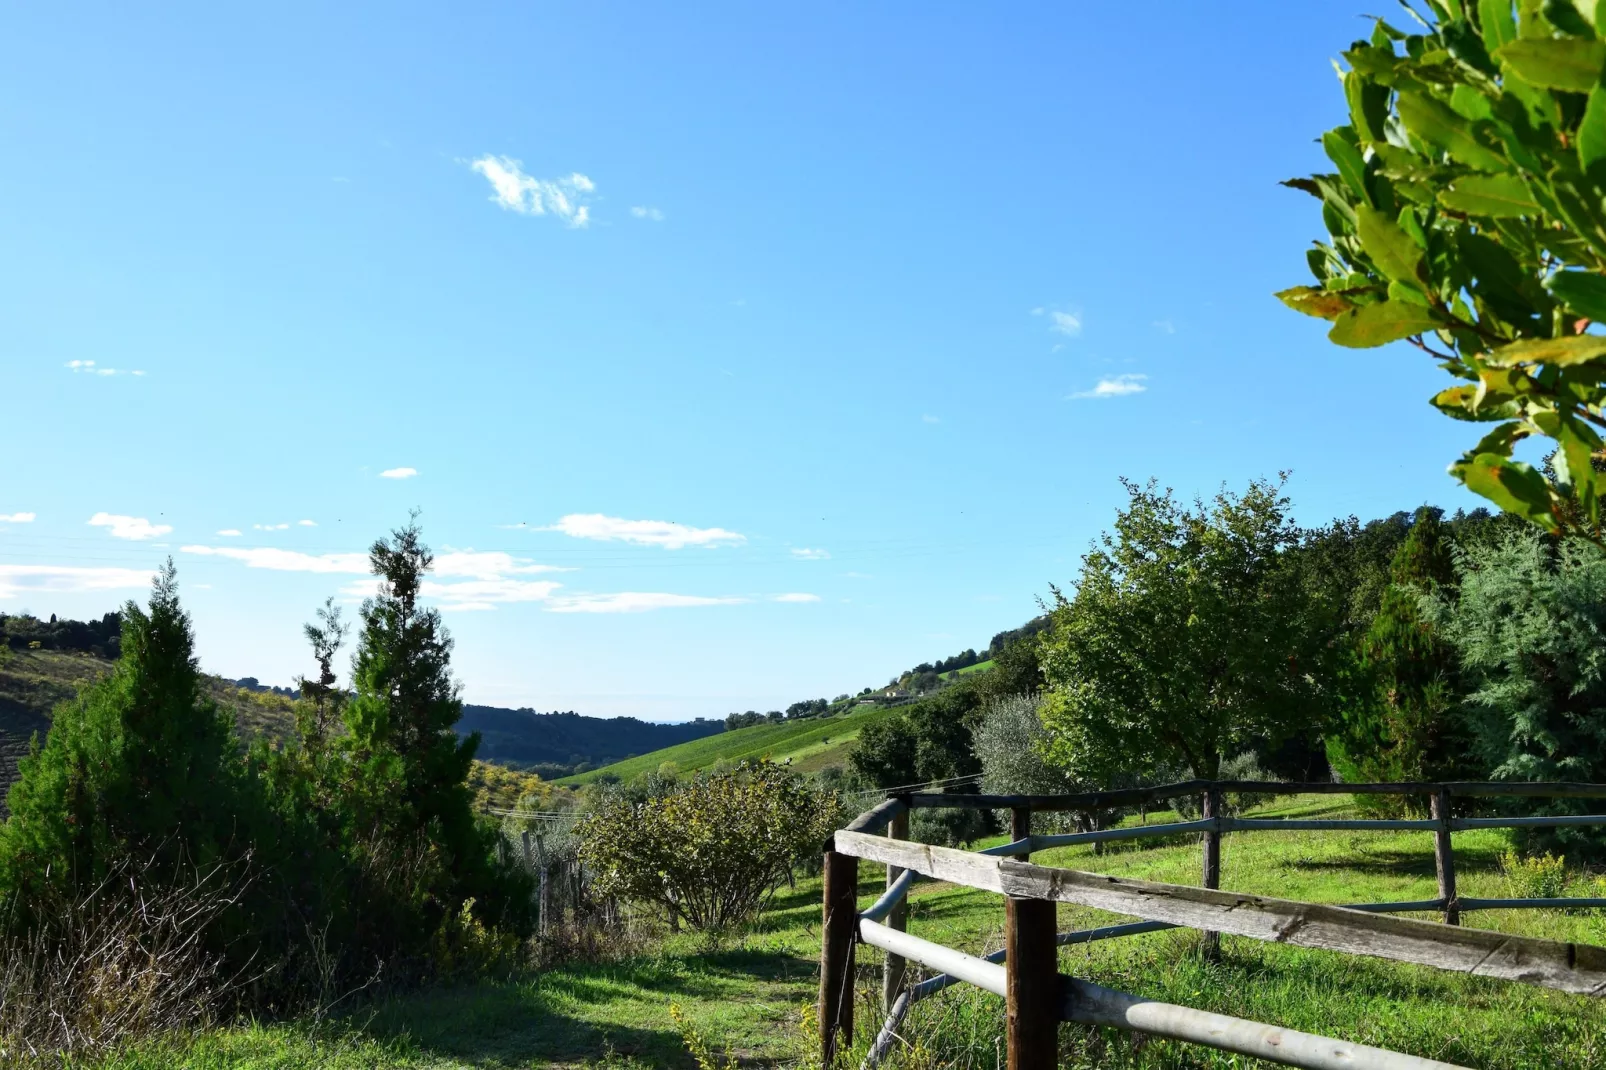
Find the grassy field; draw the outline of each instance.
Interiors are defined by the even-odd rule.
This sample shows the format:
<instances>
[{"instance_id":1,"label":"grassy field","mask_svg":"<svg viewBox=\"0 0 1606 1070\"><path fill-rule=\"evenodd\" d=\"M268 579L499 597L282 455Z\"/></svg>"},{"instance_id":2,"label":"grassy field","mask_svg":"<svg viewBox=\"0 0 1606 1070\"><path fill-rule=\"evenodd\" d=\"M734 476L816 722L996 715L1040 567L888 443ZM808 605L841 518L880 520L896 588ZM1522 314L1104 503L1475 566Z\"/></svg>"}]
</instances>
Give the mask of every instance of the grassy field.
<instances>
[{"instance_id":1,"label":"grassy field","mask_svg":"<svg viewBox=\"0 0 1606 1070\"><path fill-rule=\"evenodd\" d=\"M814 997L819 933L818 881L802 880L782 892L742 942L712 953L688 935L667 938L650 952L615 963L556 969L524 981L429 992L369 1007L336 1024L248 1025L216 1031L184 1045L132 1052L104 1064L104 1070L167 1067L226 1070L386 1068L432 1070L590 1065L692 1067L668 1010L673 1001L718 1050L749 1064L788 1064L804 1055L802 1006ZM1130 992L1481 1068L1529 1070L1606 1066L1606 1006L1598 1000L1394 963L1226 937L1219 963L1200 959L1196 934L1178 930L1063 949L1060 970ZM1330 902L1432 898L1435 892L1430 836L1425 833L1267 832L1230 834L1222 845L1224 888ZM904 1067L998 1067L1003 1001L960 985L918 1006L903 1033L920 1048L904 1054ZM1001 946L1003 905L996 895L930 882L911 895L911 932L981 954ZM1156 1069L1261 1066L1203 1049L1158 1042L1134 1045L1124 1037L1066 1025L1064 1066ZM1035 861L1128 876L1196 884L1200 862L1196 840L1094 854L1086 847L1042 852ZM1588 912L1510 911L1471 914L1478 927L1592 944L1606 944L1606 915ZM1494 897L1510 892L1497 860L1505 842L1500 832L1479 831L1455 835L1462 895ZM874 1003L879 953L860 949L860 1048L880 1022ZM1265 808L1264 813L1336 816L1350 812L1344 797L1308 797ZM1061 930L1119 920L1101 912L1061 905ZM881 870L861 864L861 905L868 905L882 884Z\"/></svg>"},{"instance_id":2,"label":"grassy field","mask_svg":"<svg viewBox=\"0 0 1606 1070\"><path fill-rule=\"evenodd\" d=\"M663 762L672 762L684 773L710 766L721 760L734 761L767 756L779 762L791 757L802 768L823 768L818 756L827 752L839 752L855 738L864 725L887 715L888 709L872 709L836 717L757 725L725 732L666 748L557 781L560 785L579 786L607 773L625 780L656 770ZM804 767L804 760L812 760L814 764Z\"/></svg>"},{"instance_id":3,"label":"grassy field","mask_svg":"<svg viewBox=\"0 0 1606 1070\"><path fill-rule=\"evenodd\" d=\"M942 674L944 679L973 674L990 670L994 664L993 659L988 659L969 666Z\"/></svg>"}]
</instances>

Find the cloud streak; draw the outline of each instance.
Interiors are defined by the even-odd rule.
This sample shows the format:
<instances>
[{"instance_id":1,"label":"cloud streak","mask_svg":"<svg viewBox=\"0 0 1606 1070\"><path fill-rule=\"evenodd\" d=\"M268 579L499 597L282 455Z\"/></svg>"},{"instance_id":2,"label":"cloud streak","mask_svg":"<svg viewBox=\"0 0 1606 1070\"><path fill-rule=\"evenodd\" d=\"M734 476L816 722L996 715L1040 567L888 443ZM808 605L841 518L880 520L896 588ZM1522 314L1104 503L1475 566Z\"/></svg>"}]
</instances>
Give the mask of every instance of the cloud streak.
<instances>
[{"instance_id":1,"label":"cloud streak","mask_svg":"<svg viewBox=\"0 0 1606 1070\"><path fill-rule=\"evenodd\" d=\"M744 604L748 599L737 597L709 597L657 592L619 592L604 594L580 594L558 597L551 600L547 608L552 613L636 613L668 608L674 608Z\"/></svg>"},{"instance_id":2,"label":"cloud streak","mask_svg":"<svg viewBox=\"0 0 1606 1070\"><path fill-rule=\"evenodd\" d=\"M1069 399L1099 399L1119 397L1141 393L1147 390L1145 383L1147 376L1142 374L1125 374L1102 379L1091 389L1070 394Z\"/></svg>"},{"instance_id":3,"label":"cloud streak","mask_svg":"<svg viewBox=\"0 0 1606 1070\"><path fill-rule=\"evenodd\" d=\"M84 374L102 377L108 377L120 375L131 375L137 377L145 376L144 370L124 370L111 367L99 366L95 360L72 360L63 365L75 374Z\"/></svg>"},{"instance_id":4,"label":"cloud streak","mask_svg":"<svg viewBox=\"0 0 1606 1070\"><path fill-rule=\"evenodd\" d=\"M36 518L36 514L32 512L18 512L10 514L0 514L0 523L12 523L17 524L33 522Z\"/></svg>"},{"instance_id":5,"label":"cloud streak","mask_svg":"<svg viewBox=\"0 0 1606 1070\"><path fill-rule=\"evenodd\" d=\"M418 475L418 470L411 467L396 467L379 472L380 478L398 480L403 480L412 478Z\"/></svg>"},{"instance_id":6,"label":"cloud streak","mask_svg":"<svg viewBox=\"0 0 1606 1070\"><path fill-rule=\"evenodd\" d=\"M811 593L794 592L785 593L774 596L774 601L782 603L815 603L821 601L820 596Z\"/></svg>"},{"instance_id":7,"label":"cloud streak","mask_svg":"<svg viewBox=\"0 0 1606 1070\"><path fill-rule=\"evenodd\" d=\"M823 549L813 548L793 548L790 552L793 557L804 560L825 560L831 558L829 552Z\"/></svg>"},{"instance_id":8,"label":"cloud streak","mask_svg":"<svg viewBox=\"0 0 1606 1070\"><path fill-rule=\"evenodd\" d=\"M47 565L0 564L0 599L14 599L42 593L57 594L106 591L147 587L155 574L153 570L107 567L82 567Z\"/></svg>"},{"instance_id":9,"label":"cloud streak","mask_svg":"<svg viewBox=\"0 0 1606 1070\"><path fill-rule=\"evenodd\" d=\"M116 538L131 540L146 540L170 533L173 529L170 525L154 524L145 518L102 512L97 512L87 523L91 526L108 528L111 535Z\"/></svg>"},{"instance_id":10,"label":"cloud streak","mask_svg":"<svg viewBox=\"0 0 1606 1070\"><path fill-rule=\"evenodd\" d=\"M584 229L590 222L589 195L595 191L595 184L585 175L575 172L566 177L554 179L539 179L525 173L520 160L486 153L470 163L472 170L486 178L492 188L491 200L503 209L524 215L539 216L552 215L573 229Z\"/></svg>"},{"instance_id":11,"label":"cloud streak","mask_svg":"<svg viewBox=\"0 0 1606 1070\"><path fill-rule=\"evenodd\" d=\"M669 521L631 520L598 514L570 514L563 517L555 524L538 530L555 531L572 537L600 541L617 541L637 545L657 546L667 549L679 549L689 546L714 547L724 545L737 545L747 542L744 535L720 528L696 528Z\"/></svg>"},{"instance_id":12,"label":"cloud streak","mask_svg":"<svg viewBox=\"0 0 1606 1070\"><path fill-rule=\"evenodd\" d=\"M665 220L665 215L659 208L648 206L634 206L629 209L631 214L635 218L659 222Z\"/></svg>"}]
</instances>

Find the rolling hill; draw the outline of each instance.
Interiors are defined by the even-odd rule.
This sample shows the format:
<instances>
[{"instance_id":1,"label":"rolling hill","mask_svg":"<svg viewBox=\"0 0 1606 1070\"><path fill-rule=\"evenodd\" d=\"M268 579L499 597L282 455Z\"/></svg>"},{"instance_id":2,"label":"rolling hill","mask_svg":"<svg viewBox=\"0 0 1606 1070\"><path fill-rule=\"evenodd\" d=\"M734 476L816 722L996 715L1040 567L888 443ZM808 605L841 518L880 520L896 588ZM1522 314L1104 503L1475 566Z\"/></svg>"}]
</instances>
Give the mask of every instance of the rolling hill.
<instances>
[{"instance_id":1,"label":"rolling hill","mask_svg":"<svg viewBox=\"0 0 1606 1070\"><path fill-rule=\"evenodd\" d=\"M794 767L807 772L841 760L848 746L866 724L895 712L890 708L877 708L828 718L760 724L729 731L650 753L556 781L563 786L577 786L607 775L626 780L654 770L666 762L672 762L683 773L711 766L722 760L731 761L767 757L781 762L791 758Z\"/></svg>"}]
</instances>

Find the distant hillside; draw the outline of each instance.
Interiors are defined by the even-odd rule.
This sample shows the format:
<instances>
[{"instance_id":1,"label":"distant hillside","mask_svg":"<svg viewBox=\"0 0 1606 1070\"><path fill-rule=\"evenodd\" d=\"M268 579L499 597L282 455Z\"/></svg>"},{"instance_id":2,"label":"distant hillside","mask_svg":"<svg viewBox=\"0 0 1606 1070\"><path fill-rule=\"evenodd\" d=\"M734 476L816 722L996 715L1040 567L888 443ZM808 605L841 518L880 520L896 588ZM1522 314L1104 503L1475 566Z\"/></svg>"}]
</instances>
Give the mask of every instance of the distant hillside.
<instances>
[{"instance_id":1,"label":"distant hillside","mask_svg":"<svg viewBox=\"0 0 1606 1070\"><path fill-rule=\"evenodd\" d=\"M844 759L846 748L866 724L893 713L891 708L876 708L834 717L759 724L684 743L557 781L560 785L577 786L607 775L626 781L656 769L665 762L673 762L679 771L688 772L708 767L722 760L731 761L767 757L777 761L792 760L794 767L807 772Z\"/></svg>"},{"instance_id":2,"label":"distant hillside","mask_svg":"<svg viewBox=\"0 0 1606 1070\"><path fill-rule=\"evenodd\" d=\"M512 709L466 704L457 730L464 735L478 730L483 738L477 756L491 762L524 766L560 766L570 769L583 764L589 766L604 765L723 732L723 722L702 719L680 724L656 724L628 717L596 718L569 712L539 713L530 709Z\"/></svg>"}]
</instances>

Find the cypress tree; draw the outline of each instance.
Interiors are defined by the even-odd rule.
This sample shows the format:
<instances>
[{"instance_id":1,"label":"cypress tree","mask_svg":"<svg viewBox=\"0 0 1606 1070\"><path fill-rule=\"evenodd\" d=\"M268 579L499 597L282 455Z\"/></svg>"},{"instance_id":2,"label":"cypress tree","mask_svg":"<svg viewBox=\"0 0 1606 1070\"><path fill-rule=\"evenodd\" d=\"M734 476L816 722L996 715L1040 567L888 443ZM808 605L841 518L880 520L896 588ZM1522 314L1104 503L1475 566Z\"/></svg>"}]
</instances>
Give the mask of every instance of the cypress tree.
<instances>
[{"instance_id":1,"label":"cypress tree","mask_svg":"<svg viewBox=\"0 0 1606 1070\"><path fill-rule=\"evenodd\" d=\"M147 609L129 601L122 617L121 657L112 673L57 709L44 747L35 742L7 799L12 813L0 834L0 878L22 905L49 901L50 894L72 894L95 886L120 862L204 867L242 855L251 847L242 825L248 825L247 784L232 721L203 691L189 619L179 602L175 569L170 559L157 575Z\"/></svg>"},{"instance_id":2,"label":"cypress tree","mask_svg":"<svg viewBox=\"0 0 1606 1070\"><path fill-rule=\"evenodd\" d=\"M1436 508L1424 507L1417 512L1407 537L1390 564L1390 585L1383 593L1379 609L1359 645L1359 656L1369 685L1358 702L1344 713L1342 730L1327 741L1330 759L1347 781L1409 781L1452 777L1465 771L1468 744L1457 718L1458 690L1455 653L1422 610L1423 595L1454 589L1456 576L1451 540Z\"/></svg>"}]
</instances>

